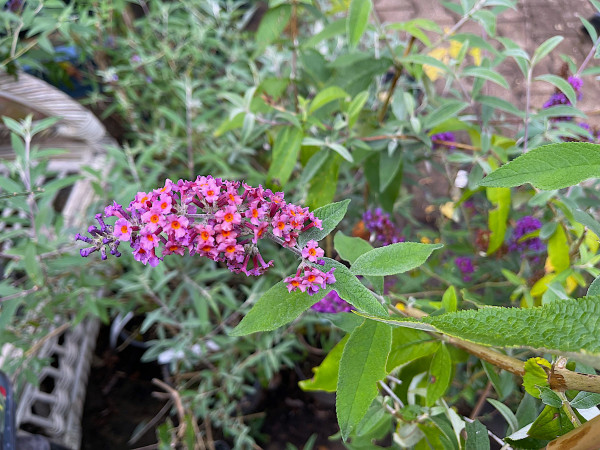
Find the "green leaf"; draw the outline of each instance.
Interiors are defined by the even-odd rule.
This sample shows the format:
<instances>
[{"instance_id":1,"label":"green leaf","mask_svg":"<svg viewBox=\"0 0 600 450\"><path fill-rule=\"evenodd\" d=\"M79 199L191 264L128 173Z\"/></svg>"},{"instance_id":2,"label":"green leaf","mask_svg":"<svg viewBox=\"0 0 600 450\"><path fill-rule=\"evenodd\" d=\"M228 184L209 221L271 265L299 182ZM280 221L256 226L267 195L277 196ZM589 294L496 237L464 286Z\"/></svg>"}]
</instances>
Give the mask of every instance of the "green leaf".
<instances>
[{"instance_id":1,"label":"green leaf","mask_svg":"<svg viewBox=\"0 0 600 450\"><path fill-rule=\"evenodd\" d=\"M316 152L308 161L305 166L300 178L299 183L301 186L305 185L314 178L314 177L319 171L329 157L329 151L325 149Z\"/></svg>"},{"instance_id":2,"label":"green leaf","mask_svg":"<svg viewBox=\"0 0 600 450\"><path fill-rule=\"evenodd\" d=\"M437 351L441 344L437 339L422 331L408 328L398 327L393 329L392 334L392 344L391 351L389 355L386 367L388 373L398 367L420 358L431 355Z\"/></svg>"},{"instance_id":3,"label":"green leaf","mask_svg":"<svg viewBox=\"0 0 600 450\"><path fill-rule=\"evenodd\" d=\"M429 377L426 395L426 406L433 406L438 399L444 394L450 384L452 371L452 363L450 354L445 344L442 344L435 353L432 359L428 376Z\"/></svg>"},{"instance_id":4,"label":"green leaf","mask_svg":"<svg viewBox=\"0 0 600 450\"><path fill-rule=\"evenodd\" d=\"M316 391L335 392L337 388L339 370L341 357L346 344L351 334L347 334L329 353L318 367L313 368L314 375L312 379L298 381L300 388L305 391Z\"/></svg>"},{"instance_id":5,"label":"green leaf","mask_svg":"<svg viewBox=\"0 0 600 450\"><path fill-rule=\"evenodd\" d=\"M486 68L482 67L472 66L473 67L468 67L463 70L461 76L470 76L487 80L495 83L505 88L505 89L509 89L510 87L508 83L503 76L491 69Z\"/></svg>"},{"instance_id":6,"label":"green leaf","mask_svg":"<svg viewBox=\"0 0 600 450\"><path fill-rule=\"evenodd\" d=\"M267 177L269 183L275 180L279 186L284 187L293 171L297 161L300 148L303 138L303 131L295 127L284 127L278 133L274 144L272 161Z\"/></svg>"},{"instance_id":7,"label":"green leaf","mask_svg":"<svg viewBox=\"0 0 600 450\"><path fill-rule=\"evenodd\" d=\"M427 260L433 251L442 247L442 244L425 244L410 242L402 242L375 249L368 252L360 256L351 267L351 272L357 275L374 275L379 276L392 275L405 272L420 266Z\"/></svg>"},{"instance_id":8,"label":"green leaf","mask_svg":"<svg viewBox=\"0 0 600 450\"><path fill-rule=\"evenodd\" d=\"M596 296L600 295L600 276L598 276L598 277L594 279L592 283L590 285L587 292L587 296Z\"/></svg>"},{"instance_id":9,"label":"green leaf","mask_svg":"<svg viewBox=\"0 0 600 450\"><path fill-rule=\"evenodd\" d=\"M531 63L533 67L542 59L552 51L555 47L559 45L563 38L562 36L553 36L541 44L534 52Z\"/></svg>"},{"instance_id":10,"label":"green leaf","mask_svg":"<svg viewBox=\"0 0 600 450\"><path fill-rule=\"evenodd\" d=\"M373 247L366 241L360 238L347 236L339 230L334 237L334 246L341 258L351 263L352 264L361 255L373 249ZM383 277L377 277L373 276L368 278L375 288L379 290L383 290Z\"/></svg>"},{"instance_id":11,"label":"green leaf","mask_svg":"<svg viewBox=\"0 0 600 450\"><path fill-rule=\"evenodd\" d=\"M457 310L458 299L456 289L452 284L446 290L443 295L442 300L442 306L446 312L453 312Z\"/></svg>"},{"instance_id":12,"label":"green leaf","mask_svg":"<svg viewBox=\"0 0 600 450\"><path fill-rule=\"evenodd\" d=\"M501 414L508 423L510 435L515 432L519 429L517 418L514 413L510 409L510 408L503 403L499 401L494 399L488 398L487 401L495 407Z\"/></svg>"},{"instance_id":13,"label":"green leaf","mask_svg":"<svg viewBox=\"0 0 600 450\"><path fill-rule=\"evenodd\" d=\"M418 54L410 54L399 59L402 64L410 64L429 65L439 69L445 72L449 72L449 67L441 61L431 56Z\"/></svg>"},{"instance_id":14,"label":"green leaf","mask_svg":"<svg viewBox=\"0 0 600 450\"><path fill-rule=\"evenodd\" d=\"M259 27L254 40L257 44L257 46L253 56L255 58L264 52L267 46L280 37L283 31L289 22L292 9L290 5L281 5L274 8L270 8L261 19Z\"/></svg>"},{"instance_id":15,"label":"green leaf","mask_svg":"<svg viewBox=\"0 0 600 450\"><path fill-rule=\"evenodd\" d=\"M546 405L542 412L532 425L527 434L531 437L539 439L546 439L551 440L563 435L575 428L562 408L558 408Z\"/></svg>"},{"instance_id":16,"label":"green leaf","mask_svg":"<svg viewBox=\"0 0 600 450\"><path fill-rule=\"evenodd\" d=\"M319 172L319 175L315 177L311 180L306 199L306 204L312 209L321 207L332 202L336 193L338 176L341 159L338 154L334 154L325 161Z\"/></svg>"},{"instance_id":17,"label":"green leaf","mask_svg":"<svg viewBox=\"0 0 600 450\"><path fill-rule=\"evenodd\" d=\"M465 450L490 450L490 443L486 427L482 423L476 420L471 423L466 421L465 425L465 430L467 434L467 438L465 444Z\"/></svg>"},{"instance_id":18,"label":"green leaf","mask_svg":"<svg viewBox=\"0 0 600 450\"><path fill-rule=\"evenodd\" d=\"M551 107L539 110L538 112L531 116L531 120L539 120L547 118L557 117L570 116L580 117L585 119L587 116L584 112L572 106L564 105L558 105L556 106L551 106Z\"/></svg>"},{"instance_id":19,"label":"green leaf","mask_svg":"<svg viewBox=\"0 0 600 450\"><path fill-rule=\"evenodd\" d=\"M322 228L321 230L315 227L313 227L301 234L298 238L298 244L302 249L308 241L312 240L319 241L332 232L346 214L350 199L347 199L340 202L332 203L317 209L312 213L322 221Z\"/></svg>"},{"instance_id":20,"label":"green leaf","mask_svg":"<svg viewBox=\"0 0 600 450\"><path fill-rule=\"evenodd\" d=\"M428 316L421 319L406 318L394 319L372 316L362 313L356 314L393 325L409 327L438 332L472 342L488 346L516 348L529 348L575 358L586 364L600 368L600 341L596 332L600 327L600 297L594 296L575 299L557 300L539 307L523 308L488 307L475 310L466 310L434 316Z\"/></svg>"},{"instance_id":21,"label":"green leaf","mask_svg":"<svg viewBox=\"0 0 600 450\"><path fill-rule=\"evenodd\" d=\"M340 144L336 143L326 143L327 146L336 152L342 157L349 162L353 163L353 158L349 152L345 147Z\"/></svg>"},{"instance_id":22,"label":"green leaf","mask_svg":"<svg viewBox=\"0 0 600 450\"><path fill-rule=\"evenodd\" d=\"M319 92L314 98L307 113L311 114L323 106L331 102L339 99L348 97L348 94L342 89L336 86L331 86Z\"/></svg>"},{"instance_id":23,"label":"green leaf","mask_svg":"<svg viewBox=\"0 0 600 450\"><path fill-rule=\"evenodd\" d=\"M347 236L339 230L334 237L334 246L341 258L351 263L352 264L361 255L373 249L373 248L366 240L356 237L351 237Z\"/></svg>"},{"instance_id":24,"label":"green leaf","mask_svg":"<svg viewBox=\"0 0 600 450\"><path fill-rule=\"evenodd\" d=\"M36 245L34 242L29 242L26 247L24 253L23 258L26 272L29 277L33 283L37 286L42 286L44 279L40 264L37 258L37 254Z\"/></svg>"},{"instance_id":25,"label":"green leaf","mask_svg":"<svg viewBox=\"0 0 600 450\"><path fill-rule=\"evenodd\" d=\"M451 118L455 118L458 114L460 112L469 106L467 103L455 100L451 100L446 102L435 110L430 113L424 118L424 122L423 127L426 129L430 129L443 122Z\"/></svg>"},{"instance_id":26,"label":"green leaf","mask_svg":"<svg viewBox=\"0 0 600 450\"><path fill-rule=\"evenodd\" d=\"M320 300L331 290L331 285L311 296L304 292L296 291L289 293L285 281L281 281L264 293L248 313L234 329L229 334L232 336L241 336L261 331L271 331L290 322L295 319L303 312Z\"/></svg>"},{"instance_id":27,"label":"green leaf","mask_svg":"<svg viewBox=\"0 0 600 450\"><path fill-rule=\"evenodd\" d=\"M394 154L390 156L387 151L382 151L379 156L379 179L380 183L379 190L380 193L385 191L395 178L398 170L401 170L403 160L402 159L402 153L399 151L394 152Z\"/></svg>"},{"instance_id":28,"label":"green leaf","mask_svg":"<svg viewBox=\"0 0 600 450\"><path fill-rule=\"evenodd\" d=\"M559 189L574 185L588 178L600 176L600 145L577 142L569 142L565 143L551 144L536 148L514 159L491 173L480 182L479 186L498 187L513 187L528 183L537 188L546 190Z\"/></svg>"},{"instance_id":29,"label":"green leaf","mask_svg":"<svg viewBox=\"0 0 600 450\"><path fill-rule=\"evenodd\" d=\"M537 77L533 80L540 81L545 81L551 84L563 92L572 105L575 105L577 101L577 95L574 89L568 81L561 77L554 75L549 74L545 74Z\"/></svg>"},{"instance_id":30,"label":"green leaf","mask_svg":"<svg viewBox=\"0 0 600 450\"><path fill-rule=\"evenodd\" d=\"M362 109L367 101L369 97L369 91L363 91L355 96L353 100L349 104L347 112L348 116L348 128L352 128L355 124Z\"/></svg>"},{"instance_id":31,"label":"green leaf","mask_svg":"<svg viewBox=\"0 0 600 450\"><path fill-rule=\"evenodd\" d=\"M356 47L366 29L373 5L372 4L372 0L351 0L347 21L347 34L350 47Z\"/></svg>"},{"instance_id":32,"label":"green leaf","mask_svg":"<svg viewBox=\"0 0 600 450\"><path fill-rule=\"evenodd\" d=\"M489 238L487 254L491 255L501 247L504 241L507 227L507 222L510 211L511 197L510 189L504 188L492 188L488 187L486 190L487 199L496 207L494 209L490 209L488 215L488 226L491 233Z\"/></svg>"},{"instance_id":33,"label":"green leaf","mask_svg":"<svg viewBox=\"0 0 600 450\"><path fill-rule=\"evenodd\" d=\"M0 302L0 330L4 331L9 327L15 315L18 308L24 300L25 296L21 298L15 298L7 300Z\"/></svg>"},{"instance_id":34,"label":"green leaf","mask_svg":"<svg viewBox=\"0 0 600 450\"><path fill-rule=\"evenodd\" d=\"M548 387L544 386L538 386L540 393L540 398L544 404L558 408L562 407L562 401L558 395L554 391Z\"/></svg>"},{"instance_id":35,"label":"green leaf","mask_svg":"<svg viewBox=\"0 0 600 450\"><path fill-rule=\"evenodd\" d=\"M324 270L328 270L332 267L335 267L334 275L336 279L336 283L333 286L340 297L352 305L360 311L365 311L371 314L387 316L386 308L374 297L373 293L369 290L350 272L346 266L334 260L327 258L322 258L326 261Z\"/></svg>"},{"instance_id":36,"label":"green leaf","mask_svg":"<svg viewBox=\"0 0 600 450\"><path fill-rule=\"evenodd\" d=\"M356 426L360 423L378 392L377 382L386 376L385 366L390 349L392 332L389 326L371 321L365 321L362 325L354 330L347 342L343 352L340 364L336 401L336 411L342 436L345 441Z\"/></svg>"},{"instance_id":37,"label":"green leaf","mask_svg":"<svg viewBox=\"0 0 600 450\"><path fill-rule=\"evenodd\" d=\"M587 20L583 17L579 16L579 18L590 37L592 41L592 42L596 42L598 38L597 32L594 26Z\"/></svg>"},{"instance_id":38,"label":"green leaf","mask_svg":"<svg viewBox=\"0 0 600 450\"><path fill-rule=\"evenodd\" d=\"M600 394L596 393L585 392L581 391L570 401L570 405L574 408L579 409L586 409L591 408L599 404L600 404Z\"/></svg>"},{"instance_id":39,"label":"green leaf","mask_svg":"<svg viewBox=\"0 0 600 450\"><path fill-rule=\"evenodd\" d=\"M518 117L524 117L524 112L519 109L509 102L505 100L495 97L489 96L479 95L474 98L474 101L478 102L484 105L492 107L509 113L514 115Z\"/></svg>"},{"instance_id":40,"label":"green leaf","mask_svg":"<svg viewBox=\"0 0 600 450\"><path fill-rule=\"evenodd\" d=\"M573 210L573 216L576 221L585 226L595 234L600 237L600 223L591 216L585 212L580 210Z\"/></svg>"},{"instance_id":41,"label":"green leaf","mask_svg":"<svg viewBox=\"0 0 600 450\"><path fill-rule=\"evenodd\" d=\"M341 34L345 32L347 27L346 19L340 19L326 25L323 30L308 39L302 44L302 48L314 48L316 45L324 40L334 37Z\"/></svg>"}]
</instances>

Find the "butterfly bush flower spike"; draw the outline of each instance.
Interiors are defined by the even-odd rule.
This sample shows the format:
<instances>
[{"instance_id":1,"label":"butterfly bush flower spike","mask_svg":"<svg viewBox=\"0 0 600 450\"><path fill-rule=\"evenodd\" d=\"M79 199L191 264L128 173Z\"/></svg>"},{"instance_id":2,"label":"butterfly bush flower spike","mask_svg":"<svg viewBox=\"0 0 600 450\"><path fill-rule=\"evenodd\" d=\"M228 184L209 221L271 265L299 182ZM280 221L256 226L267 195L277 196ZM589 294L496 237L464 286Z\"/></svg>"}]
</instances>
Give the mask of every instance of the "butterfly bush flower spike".
<instances>
[{"instance_id":1,"label":"butterfly bush flower spike","mask_svg":"<svg viewBox=\"0 0 600 450\"><path fill-rule=\"evenodd\" d=\"M334 269L325 272L314 265L322 265L320 259L324 253L316 241L311 240L301 249L296 243L300 233L314 227L322 229L322 223L309 209L285 202L284 193L275 193L260 186L256 188L239 182L224 180L210 176L198 176L195 181L179 180L175 182L167 179L163 187L149 192L138 192L127 208L115 202L105 208L104 213L95 215L99 225L88 227L88 237L78 233L75 238L91 246L80 250L81 256L86 257L99 250L102 260L107 259L107 251L117 257L122 254L117 250L121 242L129 242L134 258L144 264L157 265L168 255L200 255L217 262L225 263L230 271L251 276L260 276L273 265L273 261L264 261L257 244L260 239L267 238L292 251L302 258L295 276L286 278L289 292L297 290L313 294L335 282ZM103 219L116 218L114 225L107 225Z\"/></svg>"},{"instance_id":2,"label":"butterfly bush flower spike","mask_svg":"<svg viewBox=\"0 0 600 450\"><path fill-rule=\"evenodd\" d=\"M332 290L321 300L312 306L311 309L323 313L332 313L349 312L354 308L351 305L341 298L335 290Z\"/></svg>"}]
</instances>

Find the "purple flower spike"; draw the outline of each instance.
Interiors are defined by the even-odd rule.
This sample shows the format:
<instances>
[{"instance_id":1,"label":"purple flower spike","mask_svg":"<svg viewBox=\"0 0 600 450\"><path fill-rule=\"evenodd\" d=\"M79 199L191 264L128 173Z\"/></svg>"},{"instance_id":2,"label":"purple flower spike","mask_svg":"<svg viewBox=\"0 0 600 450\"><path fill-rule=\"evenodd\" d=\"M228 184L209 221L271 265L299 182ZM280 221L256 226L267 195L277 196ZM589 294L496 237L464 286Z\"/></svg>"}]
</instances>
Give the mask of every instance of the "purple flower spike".
<instances>
[{"instance_id":1,"label":"purple flower spike","mask_svg":"<svg viewBox=\"0 0 600 450\"><path fill-rule=\"evenodd\" d=\"M88 247L90 248L86 248L80 249L80 255L83 257L87 257L92 253L98 250L98 248L96 247Z\"/></svg>"},{"instance_id":2,"label":"purple flower spike","mask_svg":"<svg viewBox=\"0 0 600 450\"><path fill-rule=\"evenodd\" d=\"M471 281L472 277L470 276L475 270L473 263L471 258L467 257L457 257L455 260L455 264L459 269L463 276L463 281Z\"/></svg>"},{"instance_id":3,"label":"purple flower spike","mask_svg":"<svg viewBox=\"0 0 600 450\"><path fill-rule=\"evenodd\" d=\"M445 132L441 133L435 134L430 137L432 141L437 141L456 142L456 140L455 135L451 132ZM454 149L457 147L450 145L450 146L439 144L433 142L433 148L435 149L445 147L449 149Z\"/></svg>"},{"instance_id":4,"label":"purple flower spike","mask_svg":"<svg viewBox=\"0 0 600 450\"><path fill-rule=\"evenodd\" d=\"M371 234L372 238L382 243L382 245L386 246L394 243L403 242L404 238L400 235L400 231L392 222L389 214L384 212L379 208L366 211L363 215L363 220L365 227Z\"/></svg>"},{"instance_id":5,"label":"purple flower spike","mask_svg":"<svg viewBox=\"0 0 600 450\"><path fill-rule=\"evenodd\" d=\"M542 223L537 219L531 216L525 216L518 220L513 231L509 246L509 251L516 251L522 253L528 251L539 252L543 251L545 247L542 241L537 237L533 237L526 239L522 239L522 237L535 231L540 229L542 227Z\"/></svg>"},{"instance_id":6,"label":"purple flower spike","mask_svg":"<svg viewBox=\"0 0 600 450\"><path fill-rule=\"evenodd\" d=\"M334 313L347 312L351 311L353 307L340 297L336 291L332 290L321 300L312 306L311 309L323 313Z\"/></svg>"}]
</instances>

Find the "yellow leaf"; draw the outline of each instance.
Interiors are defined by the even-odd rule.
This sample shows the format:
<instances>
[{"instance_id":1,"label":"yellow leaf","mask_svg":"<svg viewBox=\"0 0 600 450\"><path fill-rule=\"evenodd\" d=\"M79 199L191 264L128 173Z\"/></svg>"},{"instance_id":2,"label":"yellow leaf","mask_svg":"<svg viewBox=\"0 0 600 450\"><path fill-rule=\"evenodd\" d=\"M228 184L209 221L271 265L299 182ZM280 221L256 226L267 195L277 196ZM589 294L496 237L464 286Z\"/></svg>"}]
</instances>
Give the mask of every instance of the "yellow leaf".
<instances>
[{"instance_id":1,"label":"yellow leaf","mask_svg":"<svg viewBox=\"0 0 600 450\"><path fill-rule=\"evenodd\" d=\"M536 282L531 289L530 293L534 297L538 297L542 295L546 292L548 286L557 275L553 273L549 273Z\"/></svg>"},{"instance_id":2,"label":"yellow leaf","mask_svg":"<svg viewBox=\"0 0 600 450\"><path fill-rule=\"evenodd\" d=\"M555 272L559 273L569 268L570 264L569 247L566 234L562 225L560 223L556 228L555 232L553 233L548 242L548 257Z\"/></svg>"},{"instance_id":3,"label":"yellow leaf","mask_svg":"<svg viewBox=\"0 0 600 450\"><path fill-rule=\"evenodd\" d=\"M453 202L448 202L441 206L440 205L440 210L443 215L449 219L453 220L454 218L454 213L455 211Z\"/></svg>"},{"instance_id":4,"label":"yellow leaf","mask_svg":"<svg viewBox=\"0 0 600 450\"><path fill-rule=\"evenodd\" d=\"M569 294L571 294L575 289L578 285L578 283L576 279L571 274L566 280L566 292Z\"/></svg>"},{"instance_id":5,"label":"yellow leaf","mask_svg":"<svg viewBox=\"0 0 600 450\"><path fill-rule=\"evenodd\" d=\"M588 229L585 239L585 243L589 249L592 253L596 253L598 250L600 243L598 236L590 230Z\"/></svg>"},{"instance_id":6,"label":"yellow leaf","mask_svg":"<svg viewBox=\"0 0 600 450\"><path fill-rule=\"evenodd\" d=\"M443 62L443 63L447 64L449 60L448 49L444 48L437 48L428 53L428 55L437 59ZM423 69L426 74L430 79L430 80L434 81L439 78L439 76L444 72L440 69L426 64L424 64Z\"/></svg>"},{"instance_id":7,"label":"yellow leaf","mask_svg":"<svg viewBox=\"0 0 600 450\"><path fill-rule=\"evenodd\" d=\"M457 58L463 46L463 44L457 41L451 40L450 42L450 46L449 53L452 58L455 59Z\"/></svg>"},{"instance_id":8,"label":"yellow leaf","mask_svg":"<svg viewBox=\"0 0 600 450\"><path fill-rule=\"evenodd\" d=\"M481 64L482 59L481 54L481 49L479 48L473 48L469 50L469 54L473 59L473 61L476 66L480 66Z\"/></svg>"}]
</instances>

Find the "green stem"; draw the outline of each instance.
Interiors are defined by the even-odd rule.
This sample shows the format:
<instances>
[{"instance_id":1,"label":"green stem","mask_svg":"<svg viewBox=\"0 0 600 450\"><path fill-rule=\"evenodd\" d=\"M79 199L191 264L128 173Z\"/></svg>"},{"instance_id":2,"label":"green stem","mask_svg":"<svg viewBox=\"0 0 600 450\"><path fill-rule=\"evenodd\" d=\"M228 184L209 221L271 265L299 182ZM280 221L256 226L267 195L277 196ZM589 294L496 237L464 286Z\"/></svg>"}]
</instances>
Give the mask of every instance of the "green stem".
<instances>
[{"instance_id":1,"label":"green stem","mask_svg":"<svg viewBox=\"0 0 600 450\"><path fill-rule=\"evenodd\" d=\"M582 426L580 421L575 414L566 396L563 391L558 391L557 394L562 400L562 408L569 418L569 419L575 428Z\"/></svg>"}]
</instances>

